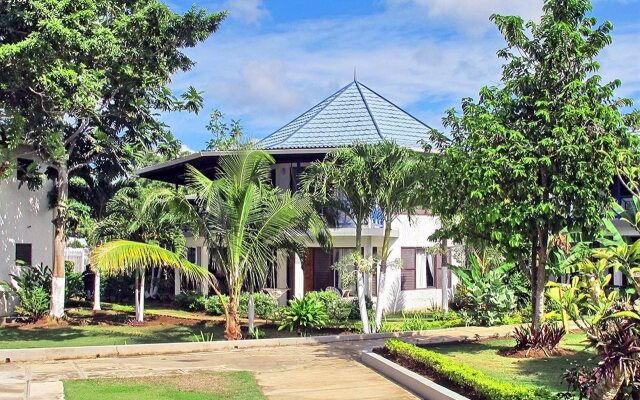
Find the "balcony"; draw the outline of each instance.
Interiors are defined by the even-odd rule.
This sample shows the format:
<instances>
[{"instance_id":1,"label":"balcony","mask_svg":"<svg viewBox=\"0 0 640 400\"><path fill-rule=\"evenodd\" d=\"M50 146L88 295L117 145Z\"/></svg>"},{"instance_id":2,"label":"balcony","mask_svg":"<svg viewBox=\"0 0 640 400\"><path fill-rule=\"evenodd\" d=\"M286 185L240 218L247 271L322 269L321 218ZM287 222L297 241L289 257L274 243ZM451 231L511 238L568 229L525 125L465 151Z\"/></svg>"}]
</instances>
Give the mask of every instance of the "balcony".
<instances>
[{"instance_id":1,"label":"balcony","mask_svg":"<svg viewBox=\"0 0 640 400\"><path fill-rule=\"evenodd\" d=\"M324 209L320 212L328 222L332 236L355 236L355 232L356 224L351 218L342 212L338 211L329 211ZM371 216L362 225L362 233L363 237L371 236L378 237L383 237L385 225L381 210L375 209ZM399 233L397 229L391 229L391 237L398 237Z\"/></svg>"}]
</instances>

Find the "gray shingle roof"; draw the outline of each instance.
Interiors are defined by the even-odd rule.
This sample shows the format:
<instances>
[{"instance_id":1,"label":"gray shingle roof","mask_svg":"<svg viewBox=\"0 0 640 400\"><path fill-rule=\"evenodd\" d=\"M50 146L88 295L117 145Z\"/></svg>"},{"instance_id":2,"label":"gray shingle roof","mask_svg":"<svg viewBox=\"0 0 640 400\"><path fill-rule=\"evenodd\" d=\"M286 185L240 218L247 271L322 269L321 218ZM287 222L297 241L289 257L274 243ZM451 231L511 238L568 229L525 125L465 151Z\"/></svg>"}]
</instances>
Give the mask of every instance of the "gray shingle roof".
<instances>
[{"instance_id":1,"label":"gray shingle roof","mask_svg":"<svg viewBox=\"0 0 640 400\"><path fill-rule=\"evenodd\" d=\"M419 147L419 141L428 138L429 127L420 121L358 81L353 81L283 127L258 142L258 146L267 149L310 148L330 148L350 145L356 143L374 143L386 139L394 141L400 145L415 148Z\"/></svg>"}]
</instances>

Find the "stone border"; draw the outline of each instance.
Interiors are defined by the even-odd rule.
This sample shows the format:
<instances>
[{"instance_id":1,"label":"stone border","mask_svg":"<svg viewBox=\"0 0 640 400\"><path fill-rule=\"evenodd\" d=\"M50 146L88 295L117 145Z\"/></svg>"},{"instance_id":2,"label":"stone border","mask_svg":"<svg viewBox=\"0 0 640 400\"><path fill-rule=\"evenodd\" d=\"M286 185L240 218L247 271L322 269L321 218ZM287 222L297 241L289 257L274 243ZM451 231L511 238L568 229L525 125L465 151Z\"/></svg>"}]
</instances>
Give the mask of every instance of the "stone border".
<instances>
[{"instance_id":1,"label":"stone border","mask_svg":"<svg viewBox=\"0 0 640 400\"><path fill-rule=\"evenodd\" d=\"M436 330L365 334L334 335L328 336L300 337L231 341L225 341L170 343L120 345L65 347L14 349L0 349L0 363L46 361L70 359L88 359L104 357L118 357L185 353L263 347L324 344L338 342L360 341L382 339L427 336L429 343L439 343L472 340L469 336L447 336L448 332L457 328L447 328Z\"/></svg>"},{"instance_id":2,"label":"stone border","mask_svg":"<svg viewBox=\"0 0 640 400\"><path fill-rule=\"evenodd\" d=\"M378 354L368 351L361 352L361 362L365 365L424 399L432 400L470 400L470 399L440 385Z\"/></svg>"}]
</instances>

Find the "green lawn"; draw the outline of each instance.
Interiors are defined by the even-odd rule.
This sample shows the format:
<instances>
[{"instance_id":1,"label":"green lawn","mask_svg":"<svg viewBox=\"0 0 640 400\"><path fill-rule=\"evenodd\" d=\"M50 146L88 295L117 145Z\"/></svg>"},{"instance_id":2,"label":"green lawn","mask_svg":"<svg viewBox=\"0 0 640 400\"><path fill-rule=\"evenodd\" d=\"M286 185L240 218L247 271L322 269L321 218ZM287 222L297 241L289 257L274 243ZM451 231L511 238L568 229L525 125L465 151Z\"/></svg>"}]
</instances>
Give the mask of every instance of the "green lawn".
<instances>
[{"instance_id":1,"label":"green lawn","mask_svg":"<svg viewBox=\"0 0 640 400\"><path fill-rule=\"evenodd\" d=\"M181 400L256 400L265 398L251 373L247 372L226 372L224 373L191 373L186 375L143 378L69 380L64 382L64 393L67 400Z\"/></svg>"},{"instance_id":2,"label":"green lawn","mask_svg":"<svg viewBox=\"0 0 640 400\"><path fill-rule=\"evenodd\" d=\"M481 371L490 376L498 379L539 386L545 386L556 392L568 390L562 379L562 374L570 367L572 362L584 365L595 364L588 360L593 354L584 350L584 346L582 342L586 337L581 334L567 334L562 343L563 348L575 351L574 355L563 357L556 357L537 359L521 359L501 356L497 354L498 350L514 346L514 339L494 340L477 343L456 344L435 346L427 346L432 350L437 351Z\"/></svg>"}]
</instances>

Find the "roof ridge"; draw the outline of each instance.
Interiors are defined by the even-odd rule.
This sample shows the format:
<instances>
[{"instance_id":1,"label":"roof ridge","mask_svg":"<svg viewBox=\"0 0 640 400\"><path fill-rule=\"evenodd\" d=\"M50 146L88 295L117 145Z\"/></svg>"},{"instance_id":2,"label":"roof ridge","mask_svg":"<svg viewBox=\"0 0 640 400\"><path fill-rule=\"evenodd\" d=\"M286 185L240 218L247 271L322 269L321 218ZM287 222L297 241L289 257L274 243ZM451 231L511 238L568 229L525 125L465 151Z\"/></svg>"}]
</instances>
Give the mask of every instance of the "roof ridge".
<instances>
[{"instance_id":1,"label":"roof ridge","mask_svg":"<svg viewBox=\"0 0 640 400\"><path fill-rule=\"evenodd\" d=\"M259 143L264 141L292 123L318 105L321 104L331 98L328 102L302 124L294 130L281 140L277 142L272 144L271 146L275 146L279 145L283 143L305 126L336 99L341 94L348 88L356 82L354 81L345 86L315 105L305 112L283 126L274 132L270 135L264 138L257 143Z\"/></svg>"},{"instance_id":2,"label":"roof ridge","mask_svg":"<svg viewBox=\"0 0 640 400\"><path fill-rule=\"evenodd\" d=\"M370 116L376 130L378 134L382 140L385 140L385 138L382 134L379 128L375 118L362 92L362 91L359 86L360 84L355 78L353 83L355 83L362 100Z\"/></svg>"},{"instance_id":3,"label":"roof ridge","mask_svg":"<svg viewBox=\"0 0 640 400\"><path fill-rule=\"evenodd\" d=\"M400 111L404 113L413 119L420 124L431 130L433 130L434 129L413 115L386 98L370 88L363 84L359 82L358 83L374 94L390 104Z\"/></svg>"}]
</instances>

